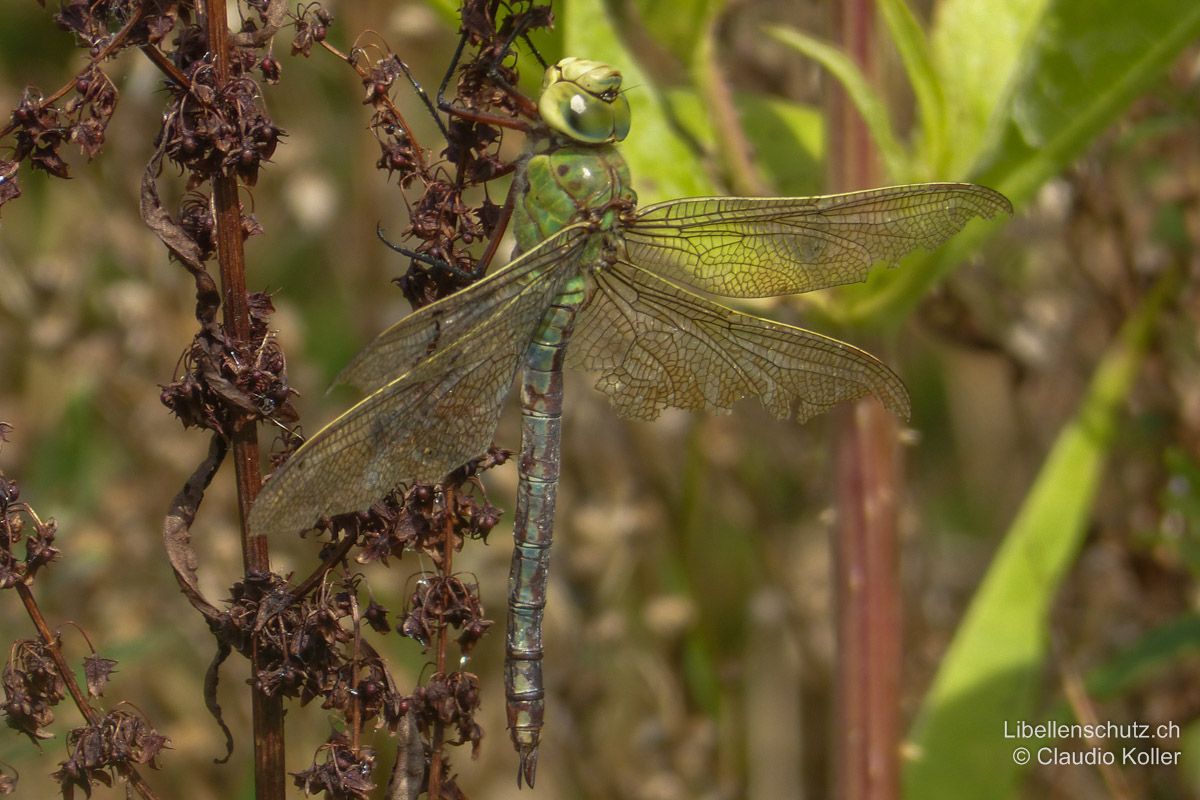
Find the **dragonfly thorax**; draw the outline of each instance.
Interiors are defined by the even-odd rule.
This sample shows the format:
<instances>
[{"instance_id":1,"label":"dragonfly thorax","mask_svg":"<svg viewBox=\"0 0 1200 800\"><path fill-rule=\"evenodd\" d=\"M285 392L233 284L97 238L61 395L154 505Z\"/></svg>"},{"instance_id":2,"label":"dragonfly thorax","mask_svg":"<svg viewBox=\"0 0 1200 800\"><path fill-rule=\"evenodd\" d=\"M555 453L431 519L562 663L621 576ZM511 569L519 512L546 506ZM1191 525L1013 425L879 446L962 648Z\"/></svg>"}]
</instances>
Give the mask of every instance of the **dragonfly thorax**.
<instances>
[{"instance_id":1,"label":"dragonfly thorax","mask_svg":"<svg viewBox=\"0 0 1200 800\"><path fill-rule=\"evenodd\" d=\"M523 178L523 183L518 187L512 225L517 242L517 252L526 252L569 225L586 221L593 222L597 230L614 230L621 216L635 206L636 200L626 162L612 145L573 145L553 146L529 156Z\"/></svg>"}]
</instances>

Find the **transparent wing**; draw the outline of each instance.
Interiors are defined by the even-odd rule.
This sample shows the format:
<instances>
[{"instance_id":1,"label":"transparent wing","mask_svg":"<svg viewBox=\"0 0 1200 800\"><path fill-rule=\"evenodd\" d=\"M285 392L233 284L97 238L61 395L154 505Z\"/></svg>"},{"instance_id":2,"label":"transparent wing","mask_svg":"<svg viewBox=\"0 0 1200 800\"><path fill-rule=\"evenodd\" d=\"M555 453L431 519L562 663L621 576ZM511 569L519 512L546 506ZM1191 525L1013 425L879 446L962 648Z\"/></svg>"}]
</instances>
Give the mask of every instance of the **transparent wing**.
<instances>
[{"instance_id":1,"label":"transparent wing","mask_svg":"<svg viewBox=\"0 0 1200 800\"><path fill-rule=\"evenodd\" d=\"M1010 201L996 191L978 185L959 183L931 183L884 188L838 195L803 198L690 198L655 204L640 210L624 232L630 261L669 279L702 291L729 297L760 297L799 293L864 280L873 263L895 264L902 256L919 248L934 249L956 233L973 217L992 217L1001 212L1012 213Z\"/></svg>"},{"instance_id":2,"label":"transparent wing","mask_svg":"<svg viewBox=\"0 0 1200 800\"><path fill-rule=\"evenodd\" d=\"M395 326L383 335L390 361L379 355L375 340L362 363L404 363L404 359L417 359L414 367L392 379L317 432L267 480L252 509L249 522L252 532L261 535L299 531L312 526L319 517L365 509L401 482L436 482L452 469L483 452L491 442L505 397L509 393L523 354L543 314L566 279L576 270L586 235L581 228L569 228L538 246L490 277L412 315L440 328L433 336L422 334L422 324ZM436 350L421 358L432 342ZM411 328L400 337L392 332Z\"/></svg>"},{"instance_id":3,"label":"transparent wing","mask_svg":"<svg viewBox=\"0 0 1200 800\"><path fill-rule=\"evenodd\" d=\"M593 275L594 285L582 310L567 358L569 364L602 373L595 387L606 395L621 416L648 420L656 418L664 407L722 412L744 397L756 396L777 418L803 421L844 401L872 394L897 414L908 418L910 401L902 382L887 366L858 348L807 330L736 312L666 281L631 263L618 263Z\"/></svg>"},{"instance_id":4,"label":"transparent wing","mask_svg":"<svg viewBox=\"0 0 1200 800\"><path fill-rule=\"evenodd\" d=\"M403 318L381 333L358 353L336 378L335 384L349 384L365 392L373 391L414 367L421 361L446 347L453 338L507 313L507 307L529 289L529 282L536 282L584 238L583 226L565 229L513 261L467 288L424 307Z\"/></svg>"}]
</instances>

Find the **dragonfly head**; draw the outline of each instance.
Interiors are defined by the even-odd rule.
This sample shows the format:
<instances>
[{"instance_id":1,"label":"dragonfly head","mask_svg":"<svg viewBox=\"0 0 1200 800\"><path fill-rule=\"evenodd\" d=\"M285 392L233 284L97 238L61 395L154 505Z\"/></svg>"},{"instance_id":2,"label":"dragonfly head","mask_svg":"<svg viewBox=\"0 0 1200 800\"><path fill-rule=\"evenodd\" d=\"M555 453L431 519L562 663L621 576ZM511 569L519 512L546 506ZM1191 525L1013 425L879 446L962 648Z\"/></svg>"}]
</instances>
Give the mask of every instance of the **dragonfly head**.
<instances>
[{"instance_id":1,"label":"dragonfly head","mask_svg":"<svg viewBox=\"0 0 1200 800\"><path fill-rule=\"evenodd\" d=\"M615 68L600 62L568 57L546 69L538 108L542 118L551 129L576 141L587 144L604 144L623 140L628 133L630 125L630 110L627 100L620 91L622 76Z\"/></svg>"}]
</instances>

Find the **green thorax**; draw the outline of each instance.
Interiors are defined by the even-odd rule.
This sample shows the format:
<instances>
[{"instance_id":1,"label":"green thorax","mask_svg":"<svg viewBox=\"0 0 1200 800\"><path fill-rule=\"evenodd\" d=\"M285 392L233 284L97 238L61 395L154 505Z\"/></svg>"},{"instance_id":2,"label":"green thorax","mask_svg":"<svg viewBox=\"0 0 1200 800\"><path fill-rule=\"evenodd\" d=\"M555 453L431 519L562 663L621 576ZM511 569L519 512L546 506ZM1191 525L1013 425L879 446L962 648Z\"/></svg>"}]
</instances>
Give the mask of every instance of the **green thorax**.
<instances>
[{"instance_id":1,"label":"green thorax","mask_svg":"<svg viewBox=\"0 0 1200 800\"><path fill-rule=\"evenodd\" d=\"M527 251L575 222L592 222L595 231L614 231L620 214L632 208L636 201L626 163L613 145L627 136L630 124L630 108L621 90L621 73L610 66L599 62L570 57L546 68L538 108L544 127L533 135L515 184L516 198L512 224L517 243L514 256ZM585 263L597 260L605 236L592 236L583 258Z\"/></svg>"},{"instance_id":2,"label":"green thorax","mask_svg":"<svg viewBox=\"0 0 1200 800\"><path fill-rule=\"evenodd\" d=\"M594 218L602 231L614 228L620 205L628 208L637 198L630 185L629 170L623 158L611 144L554 144L530 156L521 177L513 219L513 229L517 242L517 253L525 252L572 223Z\"/></svg>"}]
</instances>

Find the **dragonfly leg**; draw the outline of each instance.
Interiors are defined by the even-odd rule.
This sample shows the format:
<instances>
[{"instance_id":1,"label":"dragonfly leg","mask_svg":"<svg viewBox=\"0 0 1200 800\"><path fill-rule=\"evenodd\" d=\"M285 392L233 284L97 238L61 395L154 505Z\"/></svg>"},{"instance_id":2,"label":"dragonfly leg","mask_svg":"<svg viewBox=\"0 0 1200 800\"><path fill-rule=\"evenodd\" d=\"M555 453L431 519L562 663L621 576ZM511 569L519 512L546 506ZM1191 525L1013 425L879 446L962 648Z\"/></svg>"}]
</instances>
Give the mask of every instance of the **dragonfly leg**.
<instances>
[{"instance_id":1,"label":"dragonfly leg","mask_svg":"<svg viewBox=\"0 0 1200 800\"><path fill-rule=\"evenodd\" d=\"M522 31L520 35L522 39L528 47L530 52L536 59L544 70L550 66L533 42L527 31Z\"/></svg>"},{"instance_id":2,"label":"dragonfly leg","mask_svg":"<svg viewBox=\"0 0 1200 800\"><path fill-rule=\"evenodd\" d=\"M496 56L492 60L489 76L508 93L523 97L512 85L499 76L496 65L507 57L515 41L519 38L524 42L544 70L549 66L546 61L529 36L529 30L537 25L535 18L524 16L510 34ZM469 36L466 30L460 32L460 40L439 88L437 105L448 112L450 104L444 100L445 91L460 60Z\"/></svg>"},{"instance_id":3,"label":"dragonfly leg","mask_svg":"<svg viewBox=\"0 0 1200 800\"><path fill-rule=\"evenodd\" d=\"M437 107L447 114L470 120L503 128L513 129L528 133L531 129L529 123L506 116L485 113L477 110L455 105L446 99L445 93L453 74L457 68L469 37L465 30L460 33L460 38L448 68L444 75L437 94ZM519 36L532 46L527 34L530 21L526 20L524 24L513 32L488 70L488 77L492 81L515 101L522 115L528 118L534 118L538 115L536 102L526 96L500 76L496 64L507 56L514 41ZM538 60L543 61L541 55L535 50Z\"/></svg>"},{"instance_id":4,"label":"dragonfly leg","mask_svg":"<svg viewBox=\"0 0 1200 800\"><path fill-rule=\"evenodd\" d=\"M449 83L461 59L462 54L468 39L468 34L464 29L460 33L460 38L446 71L439 86L437 97L437 106L444 111L448 111L447 107L452 107L452 104L445 100L445 93Z\"/></svg>"},{"instance_id":5,"label":"dragonfly leg","mask_svg":"<svg viewBox=\"0 0 1200 800\"><path fill-rule=\"evenodd\" d=\"M435 269L440 270L467 284L474 282L485 275L503 239L504 234L512 217L515 205L515 198L519 183L515 181L507 194L506 199L491 233L487 246L471 271L464 270L444 260L398 245L385 237L381 224L377 224L377 237L390 249ZM498 177L516 168L517 164L511 164L509 169L498 171L494 177Z\"/></svg>"},{"instance_id":6,"label":"dragonfly leg","mask_svg":"<svg viewBox=\"0 0 1200 800\"><path fill-rule=\"evenodd\" d=\"M381 224L377 224L377 237L391 250L437 270L443 271L464 282L469 283L477 280L480 276L477 270L466 271L448 262L417 251L406 248L389 240L384 233Z\"/></svg>"},{"instance_id":7,"label":"dragonfly leg","mask_svg":"<svg viewBox=\"0 0 1200 800\"><path fill-rule=\"evenodd\" d=\"M444 140L449 140L450 135L436 107L422 86L416 79L405 62L397 58L396 60L409 83L439 128Z\"/></svg>"}]
</instances>

